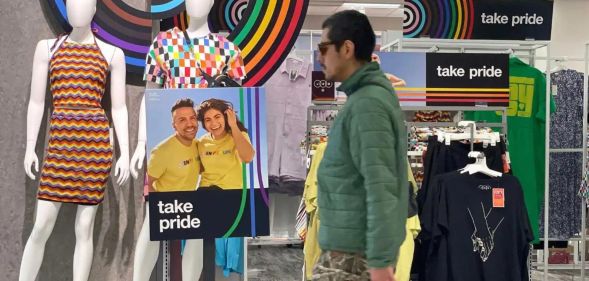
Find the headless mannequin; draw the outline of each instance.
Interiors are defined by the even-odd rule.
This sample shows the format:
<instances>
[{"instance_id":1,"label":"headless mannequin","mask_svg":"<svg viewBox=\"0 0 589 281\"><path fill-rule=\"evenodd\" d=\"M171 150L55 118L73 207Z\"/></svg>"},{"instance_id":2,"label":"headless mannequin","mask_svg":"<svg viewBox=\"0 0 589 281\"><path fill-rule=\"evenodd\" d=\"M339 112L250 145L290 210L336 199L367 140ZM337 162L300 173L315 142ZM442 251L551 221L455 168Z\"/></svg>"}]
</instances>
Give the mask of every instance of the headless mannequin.
<instances>
[{"instance_id":1,"label":"headless mannequin","mask_svg":"<svg viewBox=\"0 0 589 281\"><path fill-rule=\"evenodd\" d=\"M150 278L152 271L156 264L159 253L159 241L150 241L149 232L149 211L146 203L146 212L143 225L137 241L134 262L133 281L146 281ZM186 0L185 2L187 13L190 18L189 25L187 29L188 35L192 38L202 37L211 33L208 26L208 15L214 3L214 0ZM187 281L195 281L199 280L203 266L203 242L200 238L199 239L186 240L182 262L182 280ZM138 142L135 151L131 160L131 173L136 179L138 176L138 170L142 169L143 163L145 157L146 139L146 124L145 97L143 97L140 108L138 136ZM147 84L148 88L153 88L152 82Z\"/></svg>"},{"instance_id":2,"label":"headless mannequin","mask_svg":"<svg viewBox=\"0 0 589 281\"><path fill-rule=\"evenodd\" d=\"M121 155L115 166L115 174L118 178L117 184L121 185L125 183L129 175L128 118L125 97L126 69L124 55L121 49L96 39L96 43L107 60L111 74L111 89L112 115L119 145ZM35 176L31 169L34 164L35 171L39 172L39 161L35 152L35 148L45 107L45 100L49 63L52 56L51 48L57 39L40 40L37 45L34 57L31 87L31 93L27 116L27 142L24 163L25 173L34 181ZM35 281L44 255L45 245L52 231L61 206L60 202L38 200L35 223L31 234L25 247L20 269L19 281ZM83 281L88 280L93 257L93 231L94 221L98 205L78 205L75 223L76 244L74 253L73 276L73 281ZM68 1L66 5L68 18L73 30L66 40L70 42L89 44L94 43L95 38L90 25L96 10L96 0Z\"/></svg>"}]
</instances>

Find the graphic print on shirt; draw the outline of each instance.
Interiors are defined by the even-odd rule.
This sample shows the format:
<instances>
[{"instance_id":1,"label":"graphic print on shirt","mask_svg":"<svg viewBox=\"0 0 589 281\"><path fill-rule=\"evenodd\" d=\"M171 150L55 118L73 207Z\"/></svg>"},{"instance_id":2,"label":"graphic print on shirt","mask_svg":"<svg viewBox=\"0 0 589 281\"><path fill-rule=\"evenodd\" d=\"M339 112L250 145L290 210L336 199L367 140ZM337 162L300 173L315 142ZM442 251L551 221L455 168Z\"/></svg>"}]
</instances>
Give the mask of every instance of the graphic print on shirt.
<instances>
[{"instance_id":1,"label":"graphic print on shirt","mask_svg":"<svg viewBox=\"0 0 589 281\"><path fill-rule=\"evenodd\" d=\"M471 236L471 239L473 247L473 252L479 252L480 257L483 262L486 262L491 254L495 245L494 240L495 234L497 230L503 221L504 217L501 218L498 223L494 226L488 222L489 216L494 208L489 208L488 213L485 209L483 202L481 202L481 213L475 213L474 217L473 213L468 206L467 209L468 212L472 221L474 230Z\"/></svg>"},{"instance_id":2,"label":"graphic print on shirt","mask_svg":"<svg viewBox=\"0 0 589 281\"><path fill-rule=\"evenodd\" d=\"M535 88L534 85L535 81L534 78L510 76L510 100L508 110L507 109L508 116L515 117L513 116L520 117L529 118L532 116L533 106L533 101ZM502 111L497 111L497 116L502 116Z\"/></svg>"}]
</instances>

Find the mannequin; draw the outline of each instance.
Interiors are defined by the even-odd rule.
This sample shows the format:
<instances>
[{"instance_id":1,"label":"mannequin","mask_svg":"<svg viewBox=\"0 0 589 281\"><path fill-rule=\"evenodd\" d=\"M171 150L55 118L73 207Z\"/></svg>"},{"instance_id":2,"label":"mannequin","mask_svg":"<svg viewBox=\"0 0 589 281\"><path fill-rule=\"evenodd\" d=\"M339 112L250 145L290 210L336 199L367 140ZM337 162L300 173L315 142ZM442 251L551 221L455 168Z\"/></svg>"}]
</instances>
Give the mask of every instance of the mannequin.
<instances>
[{"instance_id":1,"label":"mannequin","mask_svg":"<svg viewBox=\"0 0 589 281\"><path fill-rule=\"evenodd\" d=\"M101 192L95 201L85 202L75 198L67 198L68 195L59 194L52 197L43 193L43 182L52 176L60 175L60 171L52 173L49 161L53 154L64 157L57 144L52 143L52 132L60 130L53 124L59 122L55 115L65 118L73 116L94 130L101 124L93 123L95 119L105 121L100 129L107 132L104 136L108 159L101 174L97 172L78 172L74 174L77 180L84 179L91 173L95 176L102 176L106 182L111 166L112 150L108 133L108 121L99 105L104 89L86 89L80 90L70 88L60 95L60 87L53 88L55 79L67 84L64 87L73 86L67 80L84 78L59 77L60 67L72 67L64 60L60 60L55 54L70 59L74 56L62 51L68 48L80 49L95 55L95 59L104 66L97 74L106 83L106 71L110 70L111 74L110 84L111 90L112 114L121 155L116 164L115 171L118 186L124 184L129 176L128 118L125 100L125 81L126 73L124 55L121 49L96 39L91 28L91 22L96 10L96 0L67 1L66 5L69 22L73 29L68 36L55 39L41 40L37 45L34 57L30 99L27 115L27 140L24 164L26 174L34 181L36 177L30 167L34 165L35 172L39 172L39 161L35 152L35 148L45 107L46 83L48 76L51 75L54 110L51 116L49 145L46 158L40 178L39 198L37 206L35 224L24 250L19 277L19 281L35 281L41 265L46 243L53 229L62 202L79 203L75 221L76 242L73 269L73 281L83 281L88 280L93 257L93 226L98 205L102 200L104 186L98 188ZM89 104L71 103L72 99L68 95L81 93L83 91L101 94L95 98L86 98ZM66 145L82 145L81 150L91 149L83 146L83 139L88 136L88 131L81 130L74 136L69 135ZM76 154L66 157L66 163L74 157L83 159L79 164L81 169L95 166L83 166L90 161ZM80 61L85 68L90 64L85 57ZM82 186L80 191L83 196L90 187ZM93 115L92 120L83 119L85 115ZM103 155L95 151L98 158ZM84 98L77 98L83 102ZM68 188L66 179L65 188Z\"/></svg>"},{"instance_id":2,"label":"mannequin","mask_svg":"<svg viewBox=\"0 0 589 281\"><path fill-rule=\"evenodd\" d=\"M157 261L159 251L159 241L150 241L149 232L149 212L147 204L145 206L146 212L143 225L137 241L136 250L134 260L134 265L133 281L148 281ZM187 13L190 18L188 27L186 31L190 38L199 38L211 35L208 25L208 15L215 1L211 0L186 0L185 3ZM203 242L200 238L199 239L186 240L182 262L182 280L187 281L197 281L200 277L203 267ZM138 170L142 169L146 151L146 120L145 97L143 97L140 109L138 137L138 142L131 161L131 173L136 179L138 176ZM164 87L171 88L180 88L184 86L180 85L176 85L164 84ZM153 84L155 83L148 82L147 88L159 87ZM173 33L178 36L178 30L171 30L164 33ZM154 44L158 44L158 38L155 38ZM146 72L149 72L149 62L146 68ZM200 87L203 85L189 85L192 86ZM165 77L169 80L175 77Z\"/></svg>"}]
</instances>

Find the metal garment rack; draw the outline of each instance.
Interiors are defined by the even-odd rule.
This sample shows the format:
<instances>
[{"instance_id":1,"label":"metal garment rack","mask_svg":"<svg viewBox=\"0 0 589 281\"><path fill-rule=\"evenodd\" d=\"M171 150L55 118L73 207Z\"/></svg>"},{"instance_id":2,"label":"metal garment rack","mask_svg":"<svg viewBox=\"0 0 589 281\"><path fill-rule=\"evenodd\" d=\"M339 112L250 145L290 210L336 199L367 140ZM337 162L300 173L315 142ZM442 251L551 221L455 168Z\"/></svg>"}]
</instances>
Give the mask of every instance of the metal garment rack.
<instances>
[{"instance_id":1,"label":"metal garment rack","mask_svg":"<svg viewBox=\"0 0 589 281\"><path fill-rule=\"evenodd\" d=\"M527 40L523 41L471 40L437 39L421 38L415 39L411 38L403 38L394 41L381 47L381 51L437 52L481 53L503 53L514 54L521 58L528 58L530 65L534 65L536 59L540 59L536 56L537 49L546 47L546 57L541 59L547 60L547 64L546 68L550 71L550 65L553 59L550 55L550 41L539 41ZM548 109L546 117L545 154L545 174L544 219L544 255L543 280L547 280L548 270L548 257L549 209L550 189L549 182L550 130L551 117L549 111L550 107L551 81L550 75L547 75L546 84L546 108ZM589 70L587 59L589 55L589 43L587 43L585 48L584 103L583 129L584 135L583 142L583 172L586 173L587 141L587 74ZM585 252L586 232L585 228L586 212L584 204L582 210L582 250L581 257L582 261L581 279L585 280Z\"/></svg>"},{"instance_id":2,"label":"metal garment rack","mask_svg":"<svg viewBox=\"0 0 589 281\"><path fill-rule=\"evenodd\" d=\"M549 161L550 153L567 153L582 152L582 176L587 172L587 113L588 115L587 107L588 97L587 88L588 59L589 42L585 46L585 56L582 58L558 57L536 57L536 60L543 60L547 61L547 73L550 68L551 62L555 61L559 62L574 61L585 62L585 67L583 93L583 139L581 148L564 148L558 149L549 147L551 120L550 114L547 115L546 136L547 140L546 145L546 150L547 154L546 158L545 185L546 183L545 194L545 203L548 207L549 197ZM582 199L581 208L581 238L570 238L568 241L580 242L580 247L575 247L576 251L574 254L576 258L579 250L581 258L579 265L575 264L571 265L552 265L548 264L548 260L549 254L547 250L547 245L549 241L555 241L559 239L552 239L548 237L549 215L549 208L545 206L544 219L545 224L544 243L544 260L542 264L538 263L538 266L544 268L544 280L547 279L547 269L580 269L581 273L581 280L585 280L586 271L586 243L587 239L586 226L586 208L585 201ZM550 76L552 75L547 75L546 107L549 108L550 104L551 87Z\"/></svg>"}]
</instances>

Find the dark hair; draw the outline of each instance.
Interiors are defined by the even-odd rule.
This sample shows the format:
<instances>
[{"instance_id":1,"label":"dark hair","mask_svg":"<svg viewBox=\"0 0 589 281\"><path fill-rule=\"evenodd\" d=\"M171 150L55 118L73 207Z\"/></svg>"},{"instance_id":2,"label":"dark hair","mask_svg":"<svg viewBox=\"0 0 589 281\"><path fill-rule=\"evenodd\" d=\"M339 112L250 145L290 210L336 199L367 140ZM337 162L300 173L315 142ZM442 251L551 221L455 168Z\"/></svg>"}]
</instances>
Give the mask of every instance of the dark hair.
<instances>
[{"instance_id":1,"label":"dark hair","mask_svg":"<svg viewBox=\"0 0 589 281\"><path fill-rule=\"evenodd\" d=\"M185 107L189 107L194 108L194 101L189 98L184 98L177 100L173 107L172 106L171 112L173 113L176 109Z\"/></svg>"},{"instance_id":2,"label":"dark hair","mask_svg":"<svg viewBox=\"0 0 589 281\"><path fill-rule=\"evenodd\" d=\"M210 109L214 109L219 111L223 114L225 121L225 132L231 132L231 128L230 128L228 123L227 116L224 112L228 109L233 109L233 106L228 102L224 100L216 99L212 98L204 101L201 103L197 111L197 115L198 121L200 121L203 127L205 127L204 117L206 112L210 110ZM237 124L241 132L247 132L247 130L241 121L237 117Z\"/></svg>"},{"instance_id":3,"label":"dark hair","mask_svg":"<svg viewBox=\"0 0 589 281\"><path fill-rule=\"evenodd\" d=\"M355 49L355 57L357 60L369 62L371 61L371 56L374 50L376 42L376 37L373 29L366 15L354 10L345 10L332 15L323 22L322 29L328 28L329 30L327 35L329 40L335 43L336 49L339 51L345 40L348 40L354 43Z\"/></svg>"}]
</instances>

